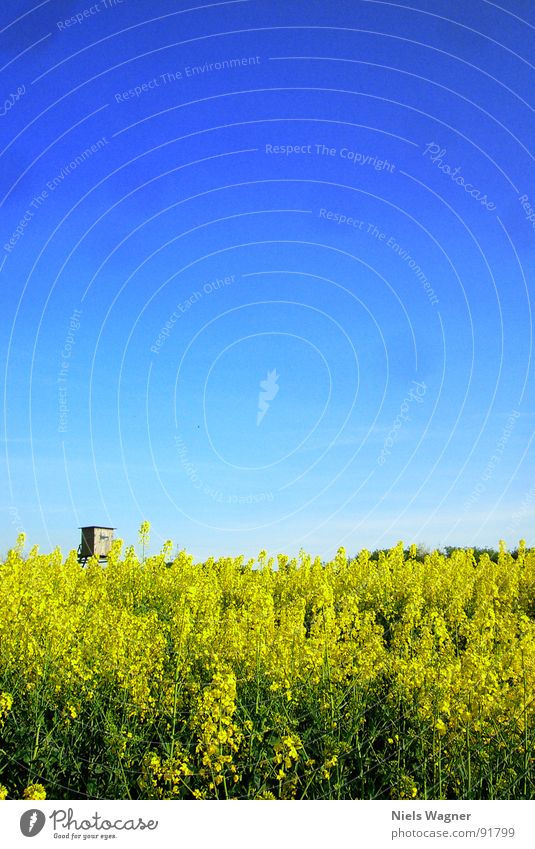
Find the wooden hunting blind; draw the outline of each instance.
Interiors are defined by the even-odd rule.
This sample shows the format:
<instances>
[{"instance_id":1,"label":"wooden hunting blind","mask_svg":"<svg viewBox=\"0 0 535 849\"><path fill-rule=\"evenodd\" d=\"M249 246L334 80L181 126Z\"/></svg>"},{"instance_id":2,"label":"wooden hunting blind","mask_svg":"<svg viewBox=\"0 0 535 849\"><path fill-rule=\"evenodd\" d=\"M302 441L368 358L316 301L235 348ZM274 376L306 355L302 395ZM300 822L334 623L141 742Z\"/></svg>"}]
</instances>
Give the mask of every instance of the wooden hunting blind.
<instances>
[{"instance_id":1,"label":"wooden hunting blind","mask_svg":"<svg viewBox=\"0 0 535 849\"><path fill-rule=\"evenodd\" d=\"M111 547L113 540L113 532L116 528L91 526L80 527L81 533L81 542L78 551L78 556L80 561L84 561L91 557L96 556L100 559L106 559Z\"/></svg>"}]
</instances>

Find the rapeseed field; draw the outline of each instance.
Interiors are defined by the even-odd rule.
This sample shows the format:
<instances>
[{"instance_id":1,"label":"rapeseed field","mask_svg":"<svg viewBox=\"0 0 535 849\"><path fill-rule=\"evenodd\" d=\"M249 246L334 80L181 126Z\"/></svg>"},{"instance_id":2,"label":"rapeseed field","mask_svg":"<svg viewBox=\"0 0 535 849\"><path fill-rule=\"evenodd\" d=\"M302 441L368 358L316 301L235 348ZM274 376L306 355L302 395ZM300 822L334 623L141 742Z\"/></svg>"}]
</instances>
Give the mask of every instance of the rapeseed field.
<instances>
[{"instance_id":1,"label":"rapeseed field","mask_svg":"<svg viewBox=\"0 0 535 849\"><path fill-rule=\"evenodd\" d=\"M155 557L139 558L132 547L115 540L105 566L94 559L81 566L74 551L64 558L59 549L41 555L35 546L25 556L23 535L0 565L0 798L29 799L519 799L534 798L535 628L535 553L522 542L513 556L501 542L497 562L464 549L417 558L415 545L405 552L402 543L375 558L366 550L349 559L342 547L328 564L302 551L298 557L219 558L197 563L184 551L170 563L171 541Z\"/></svg>"}]
</instances>

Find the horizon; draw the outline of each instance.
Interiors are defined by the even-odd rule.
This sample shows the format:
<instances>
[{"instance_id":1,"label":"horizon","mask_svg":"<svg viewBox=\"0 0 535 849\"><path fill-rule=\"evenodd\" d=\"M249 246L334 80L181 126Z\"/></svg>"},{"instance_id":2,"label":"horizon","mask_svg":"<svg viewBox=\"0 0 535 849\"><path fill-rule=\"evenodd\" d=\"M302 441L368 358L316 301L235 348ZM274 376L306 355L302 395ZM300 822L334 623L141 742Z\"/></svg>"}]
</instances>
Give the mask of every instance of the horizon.
<instances>
[{"instance_id":1,"label":"horizon","mask_svg":"<svg viewBox=\"0 0 535 849\"><path fill-rule=\"evenodd\" d=\"M429 546L424 542L414 543L398 540L396 544L390 547L370 549L363 547L352 552L344 549L348 560L356 559L364 551L368 551L371 557L380 553L388 554L402 542L404 554L408 556L414 546L416 559L436 553L449 557L453 551L463 551L472 550L475 555L487 553L499 556L501 539L495 546L448 545L433 547ZM148 559L159 556L167 550L166 565L170 565L182 554L192 558L195 564L202 565L210 558L200 559L195 557L194 553L184 548L180 549L170 538L157 551L149 542L145 544L145 555L138 533L138 539L135 543L114 535L113 542L121 542L121 559L128 549L133 548L138 559L141 564ZM323 558L313 552L302 549L289 558L285 552L268 553L263 548L255 555L247 557L243 554L231 555L231 560L240 558L246 563L252 561L256 565L264 561L273 561L272 568L278 569L278 560L282 557L297 561L302 556L309 557L312 562L321 558L322 565L334 561L341 548L339 548L331 557ZM40 555L48 556L52 551L42 551L37 543L33 545L25 537L23 547L19 546L20 536L7 552L0 562L5 562L10 551L18 552L26 558L36 546ZM523 543L526 551L533 550L525 544L525 540L520 539L515 547L505 546L505 553L516 555ZM64 560L73 553L77 553L77 559L85 568L87 561L82 563L77 546L64 550L60 549ZM229 555L222 554L216 557L210 556L216 562L222 559L227 559ZM101 557L98 562L102 566L107 565L107 557Z\"/></svg>"}]
</instances>

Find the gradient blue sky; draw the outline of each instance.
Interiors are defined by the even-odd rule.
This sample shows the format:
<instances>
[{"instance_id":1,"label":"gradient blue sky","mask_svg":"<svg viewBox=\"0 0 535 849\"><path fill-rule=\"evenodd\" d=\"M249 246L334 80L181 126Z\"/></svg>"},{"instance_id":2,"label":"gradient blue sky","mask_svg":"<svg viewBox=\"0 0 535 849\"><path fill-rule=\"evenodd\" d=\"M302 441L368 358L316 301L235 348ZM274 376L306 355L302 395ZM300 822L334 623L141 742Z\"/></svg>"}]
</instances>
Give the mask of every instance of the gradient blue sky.
<instances>
[{"instance_id":1,"label":"gradient blue sky","mask_svg":"<svg viewBox=\"0 0 535 849\"><path fill-rule=\"evenodd\" d=\"M20 529L44 549L77 547L79 524L110 524L130 544L144 518L152 522L151 551L168 538L197 556L309 551L328 558L343 544L349 552L413 541L433 546L534 543L532 314L535 220L533 7L527 0L397 3L363 0L278 3L259 0L214 3L11 0L0 12L1 359L4 407L1 435L2 551L12 545ZM474 198L453 177L472 185Z\"/></svg>"}]
</instances>

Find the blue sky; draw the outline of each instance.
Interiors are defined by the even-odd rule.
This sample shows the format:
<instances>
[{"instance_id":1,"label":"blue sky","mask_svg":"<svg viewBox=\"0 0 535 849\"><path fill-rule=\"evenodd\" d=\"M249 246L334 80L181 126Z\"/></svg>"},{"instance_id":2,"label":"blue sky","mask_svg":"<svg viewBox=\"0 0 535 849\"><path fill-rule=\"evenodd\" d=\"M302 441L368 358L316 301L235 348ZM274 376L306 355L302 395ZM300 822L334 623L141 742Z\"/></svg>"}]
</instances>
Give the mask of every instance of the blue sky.
<instances>
[{"instance_id":1,"label":"blue sky","mask_svg":"<svg viewBox=\"0 0 535 849\"><path fill-rule=\"evenodd\" d=\"M527 0L475 1L467 8L436 0L415 4L362 0L281 4L264 0L213 3L13 1L0 14L1 361L4 405L1 433L2 551L11 546L20 530L43 549L77 547L79 524L111 525L131 544L143 519L152 522L151 551L168 538L197 556L309 551L330 558L341 544L350 552L412 541L434 546L534 543L532 313L535 231L533 8Z\"/></svg>"}]
</instances>

